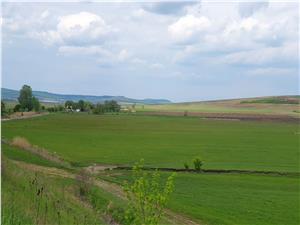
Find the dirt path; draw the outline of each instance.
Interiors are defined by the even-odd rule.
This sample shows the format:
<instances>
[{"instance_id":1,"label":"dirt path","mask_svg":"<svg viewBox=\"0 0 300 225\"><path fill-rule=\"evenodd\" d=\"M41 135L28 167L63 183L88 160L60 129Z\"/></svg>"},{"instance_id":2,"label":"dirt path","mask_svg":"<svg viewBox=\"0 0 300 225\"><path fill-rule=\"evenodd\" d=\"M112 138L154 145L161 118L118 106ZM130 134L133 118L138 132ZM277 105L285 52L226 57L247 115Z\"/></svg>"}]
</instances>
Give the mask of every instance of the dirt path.
<instances>
[{"instance_id":1,"label":"dirt path","mask_svg":"<svg viewBox=\"0 0 300 225\"><path fill-rule=\"evenodd\" d=\"M46 112L42 113L24 112L22 117L21 114L17 114L13 115L15 114L12 115L8 118L1 118L1 120L2 122L7 121L14 120L27 119L37 117L48 115L50 113Z\"/></svg>"},{"instance_id":2,"label":"dirt path","mask_svg":"<svg viewBox=\"0 0 300 225\"><path fill-rule=\"evenodd\" d=\"M41 172L48 175L53 176L59 176L59 177L75 179L76 175L70 172L68 172L62 169L48 167L40 166L34 164L30 164L23 162L19 161L15 161L11 160L20 167L26 169L36 172ZM116 196L121 199L126 200L125 194L120 186L116 184L103 180L93 178L92 183L98 187ZM200 225L200 224L193 221L189 218L183 215L174 212L168 209L164 212L166 213L166 218L171 224L184 225ZM118 224L113 221L109 224ZM107 219L109 222L110 218L109 215L108 215Z\"/></svg>"}]
</instances>

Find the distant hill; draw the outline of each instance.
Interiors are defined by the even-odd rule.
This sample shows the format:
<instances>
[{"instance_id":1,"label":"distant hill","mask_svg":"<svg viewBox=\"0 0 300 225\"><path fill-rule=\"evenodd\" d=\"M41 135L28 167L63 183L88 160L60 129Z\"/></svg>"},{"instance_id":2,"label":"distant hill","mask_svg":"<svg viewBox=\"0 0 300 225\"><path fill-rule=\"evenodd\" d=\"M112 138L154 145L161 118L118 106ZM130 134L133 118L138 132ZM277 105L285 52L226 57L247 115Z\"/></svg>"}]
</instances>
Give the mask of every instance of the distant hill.
<instances>
[{"instance_id":1,"label":"distant hill","mask_svg":"<svg viewBox=\"0 0 300 225\"><path fill-rule=\"evenodd\" d=\"M171 101L164 99L135 99L129 98L122 96L110 96L104 95L104 96L82 95L78 95L58 94L41 91L33 91L33 95L38 98L41 102L53 102L60 103L64 102L68 100L76 101L80 100L89 101L95 103L99 102L103 102L107 100L114 100L119 102L120 103L131 103L152 104L160 104L171 103ZM5 88L1 88L2 97L1 95L2 100L7 100L16 101L19 95L19 91Z\"/></svg>"}]
</instances>

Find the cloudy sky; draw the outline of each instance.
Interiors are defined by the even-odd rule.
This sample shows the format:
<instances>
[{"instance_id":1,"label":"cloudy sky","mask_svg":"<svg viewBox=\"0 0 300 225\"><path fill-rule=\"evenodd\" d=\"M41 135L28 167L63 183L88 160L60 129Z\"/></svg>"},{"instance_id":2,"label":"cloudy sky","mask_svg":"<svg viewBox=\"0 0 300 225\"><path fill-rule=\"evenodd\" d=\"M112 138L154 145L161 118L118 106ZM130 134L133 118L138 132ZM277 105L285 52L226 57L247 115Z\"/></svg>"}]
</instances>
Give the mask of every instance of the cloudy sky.
<instances>
[{"instance_id":1,"label":"cloudy sky","mask_svg":"<svg viewBox=\"0 0 300 225\"><path fill-rule=\"evenodd\" d=\"M299 3L257 2L240 3L236 2L213 3L199 2L146 2L142 3L132 2L98 3L85 2L77 3L3 3L1 17L2 39L2 87L18 89L25 83L31 85L34 90L43 90L57 93L103 95L122 95L134 98L165 98L174 101L191 101L212 99L272 95L299 94L299 21Z\"/></svg>"}]
</instances>

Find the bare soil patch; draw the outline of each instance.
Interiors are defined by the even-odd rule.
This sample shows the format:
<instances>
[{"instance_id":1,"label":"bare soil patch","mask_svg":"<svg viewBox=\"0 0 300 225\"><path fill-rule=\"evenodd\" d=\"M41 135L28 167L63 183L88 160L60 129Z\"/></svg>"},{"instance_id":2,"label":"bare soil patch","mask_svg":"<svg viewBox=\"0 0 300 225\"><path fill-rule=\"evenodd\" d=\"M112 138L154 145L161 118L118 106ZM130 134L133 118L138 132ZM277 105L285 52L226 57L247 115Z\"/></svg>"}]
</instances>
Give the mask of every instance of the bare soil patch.
<instances>
[{"instance_id":1,"label":"bare soil patch","mask_svg":"<svg viewBox=\"0 0 300 225\"><path fill-rule=\"evenodd\" d=\"M204 112L186 112L187 116L199 117L203 118L212 119L218 119L239 120L246 120L267 121L272 121L291 122L300 122L300 117L296 117L288 115L279 114L255 113L218 113L212 112L208 113ZM176 112L159 111L155 112L143 112L144 115L155 115L174 116L185 116L185 112Z\"/></svg>"},{"instance_id":2,"label":"bare soil patch","mask_svg":"<svg viewBox=\"0 0 300 225\"><path fill-rule=\"evenodd\" d=\"M48 112L42 112L44 113L36 112L16 112L10 115L6 118L3 118L0 120L4 121L20 119L25 119L35 117L41 116L49 114Z\"/></svg>"}]
</instances>

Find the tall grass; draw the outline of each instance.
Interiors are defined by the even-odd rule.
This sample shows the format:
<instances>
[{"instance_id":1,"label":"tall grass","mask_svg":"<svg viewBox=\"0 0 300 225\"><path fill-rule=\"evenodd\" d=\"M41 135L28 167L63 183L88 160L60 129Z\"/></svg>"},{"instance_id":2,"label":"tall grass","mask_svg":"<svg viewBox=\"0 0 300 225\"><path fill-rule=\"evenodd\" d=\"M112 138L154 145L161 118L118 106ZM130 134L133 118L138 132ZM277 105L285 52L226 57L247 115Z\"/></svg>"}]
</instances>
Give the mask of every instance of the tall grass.
<instances>
[{"instance_id":1,"label":"tall grass","mask_svg":"<svg viewBox=\"0 0 300 225\"><path fill-rule=\"evenodd\" d=\"M42 225L47 224L59 225L66 224L103 224L98 214L92 209L84 207L79 199L76 198L74 181L66 179L62 179L47 177L45 175L23 170L19 168L3 156L2 161L2 190L1 194L2 200L2 205L1 224L6 225L13 225L17 224L21 225L36 224Z\"/></svg>"}]
</instances>

